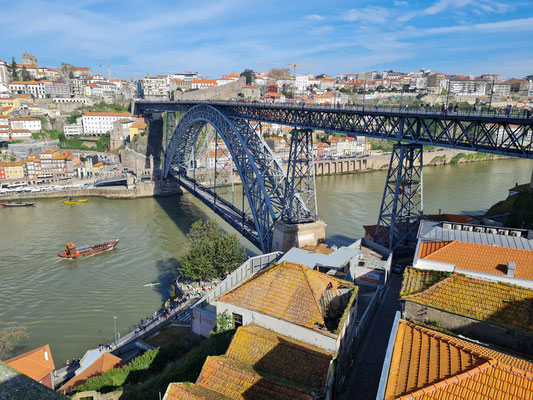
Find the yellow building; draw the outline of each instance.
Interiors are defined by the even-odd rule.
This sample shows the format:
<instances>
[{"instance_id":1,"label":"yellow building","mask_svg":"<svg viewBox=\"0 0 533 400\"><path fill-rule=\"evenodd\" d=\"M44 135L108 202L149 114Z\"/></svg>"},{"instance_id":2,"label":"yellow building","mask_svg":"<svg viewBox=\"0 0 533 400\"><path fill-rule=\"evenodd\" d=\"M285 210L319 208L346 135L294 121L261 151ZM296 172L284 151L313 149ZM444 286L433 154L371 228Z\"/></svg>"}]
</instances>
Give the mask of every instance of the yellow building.
<instances>
[{"instance_id":1,"label":"yellow building","mask_svg":"<svg viewBox=\"0 0 533 400\"><path fill-rule=\"evenodd\" d=\"M4 162L0 164L0 168L2 168L4 172L3 176L6 177L3 179L23 179L25 176L24 166L24 162Z\"/></svg>"},{"instance_id":2,"label":"yellow building","mask_svg":"<svg viewBox=\"0 0 533 400\"><path fill-rule=\"evenodd\" d=\"M0 98L0 107L19 107L20 105L20 99L18 98Z\"/></svg>"},{"instance_id":3,"label":"yellow building","mask_svg":"<svg viewBox=\"0 0 533 400\"><path fill-rule=\"evenodd\" d=\"M139 134L145 130L147 126L147 124L143 122L136 122L130 126L129 130L129 134L130 142L132 141L133 137Z\"/></svg>"}]
</instances>

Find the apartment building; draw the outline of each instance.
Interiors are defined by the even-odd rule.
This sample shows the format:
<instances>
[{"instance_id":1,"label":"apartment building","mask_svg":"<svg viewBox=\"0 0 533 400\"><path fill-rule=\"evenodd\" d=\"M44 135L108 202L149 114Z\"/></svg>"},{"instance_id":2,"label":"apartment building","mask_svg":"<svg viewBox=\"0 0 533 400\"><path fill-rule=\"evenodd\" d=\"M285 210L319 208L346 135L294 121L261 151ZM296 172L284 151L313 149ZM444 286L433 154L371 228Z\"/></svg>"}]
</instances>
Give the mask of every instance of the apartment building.
<instances>
[{"instance_id":1,"label":"apartment building","mask_svg":"<svg viewBox=\"0 0 533 400\"><path fill-rule=\"evenodd\" d=\"M118 120L125 118L130 118L135 117L128 112L116 113L118 112L86 112L82 117L82 121L83 131L85 135L91 135L95 136L102 135L109 132L113 131L113 123Z\"/></svg>"},{"instance_id":2,"label":"apartment building","mask_svg":"<svg viewBox=\"0 0 533 400\"><path fill-rule=\"evenodd\" d=\"M165 75L159 75L152 77L148 76L142 79L141 84L142 93L145 99L160 100L165 100L169 98L169 90L170 86L169 81L169 77Z\"/></svg>"},{"instance_id":3,"label":"apartment building","mask_svg":"<svg viewBox=\"0 0 533 400\"><path fill-rule=\"evenodd\" d=\"M27 117L21 117L19 118L10 118L10 126L12 130L27 130L31 132L40 132L42 128L41 120L35 118Z\"/></svg>"}]
</instances>

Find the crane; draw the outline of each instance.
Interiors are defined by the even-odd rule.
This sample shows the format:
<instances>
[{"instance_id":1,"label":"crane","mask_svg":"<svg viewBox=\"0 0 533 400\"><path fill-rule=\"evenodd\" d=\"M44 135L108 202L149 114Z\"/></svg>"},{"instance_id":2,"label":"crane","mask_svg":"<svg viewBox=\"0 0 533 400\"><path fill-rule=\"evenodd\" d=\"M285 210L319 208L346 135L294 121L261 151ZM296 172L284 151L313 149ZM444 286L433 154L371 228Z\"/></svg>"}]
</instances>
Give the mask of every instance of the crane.
<instances>
[{"instance_id":1,"label":"crane","mask_svg":"<svg viewBox=\"0 0 533 400\"><path fill-rule=\"evenodd\" d=\"M110 65L108 60L108 64L100 65L100 67L107 67L108 69L108 80L111 80L111 76L110 69L112 67L130 67L133 65Z\"/></svg>"},{"instance_id":2,"label":"crane","mask_svg":"<svg viewBox=\"0 0 533 400\"><path fill-rule=\"evenodd\" d=\"M296 78L296 67L304 66L309 67L314 65L310 65L295 63L290 63L292 64L288 64L290 68L292 65L293 69L293 78Z\"/></svg>"},{"instance_id":3,"label":"crane","mask_svg":"<svg viewBox=\"0 0 533 400\"><path fill-rule=\"evenodd\" d=\"M261 74L261 68L262 64L273 64L275 65L279 63L268 62L260 61L255 61L253 62L259 65L259 74Z\"/></svg>"}]
</instances>

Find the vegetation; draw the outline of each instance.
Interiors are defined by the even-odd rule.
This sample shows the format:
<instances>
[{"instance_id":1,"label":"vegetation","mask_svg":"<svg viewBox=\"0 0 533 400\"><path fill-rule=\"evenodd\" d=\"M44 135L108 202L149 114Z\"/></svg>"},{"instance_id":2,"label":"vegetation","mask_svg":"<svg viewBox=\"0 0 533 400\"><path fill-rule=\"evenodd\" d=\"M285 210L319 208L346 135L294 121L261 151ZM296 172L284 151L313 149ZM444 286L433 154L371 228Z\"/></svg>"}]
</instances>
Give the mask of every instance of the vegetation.
<instances>
[{"instance_id":1,"label":"vegetation","mask_svg":"<svg viewBox=\"0 0 533 400\"><path fill-rule=\"evenodd\" d=\"M189 252L182 258L181 265L177 270L184 276L193 280L200 280L224 276L238 267L246 258L245 248L239 242L236 234L226 234L215 222L210 220L205 222L199 220L192 225L187 237L191 245Z\"/></svg>"},{"instance_id":2,"label":"vegetation","mask_svg":"<svg viewBox=\"0 0 533 400\"><path fill-rule=\"evenodd\" d=\"M12 73L12 80L14 81L18 81L19 79L19 77L17 71L17 64L14 57L12 57L11 69Z\"/></svg>"},{"instance_id":3,"label":"vegetation","mask_svg":"<svg viewBox=\"0 0 533 400\"><path fill-rule=\"evenodd\" d=\"M423 270L412 268L405 268L404 276L400 293L400 298L421 292L427 289L437 283L452 275L451 273L447 272L427 270Z\"/></svg>"},{"instance_id":4,"label":"vegetation","mask_svg":"<svg viewBox=\"0 0 533 400\"><path fill-rule=\"evenodd\" d=\"M12 352L17 345L24 339L28 337L28 335L25 327L19 325L16 325L0 330L0 360L7 360L13 355Z\"/></svg>"},{"instance_id":5,"label":"vegetation","mask_svg":"<svg viewBox=\"0 0 533 400\"><path fill-rule=\"evenodd\" d=\"M46 139L50 139L54 140L59 139L60 141L64 141L66 139L64 133L65 132L54 130L44 130L40 132L33 132L32 135L34 139L41 139L39 138Z\"/></svg>"},{"instance_id":6,"label":"vegetation","mask_svg":"<svg viewBox=\"0 0 533 400\"><path fill-rule=\"evenodd\" d=\"M523 229L533 229L533 192L529 191L524 191L514 195L515 199L510 213L506 221L505 226L518 228Z\"/></svg>"},{"instance_id":7,"label":"vegetation","mask_svg":"<svg viewBox=\"0 0 533 400\"><path fill-rule=\"evenodd\" d=\"M288 68L274 68L269 72L269 76L277 80L286 80L291 78L291 76Z\"/></svg>"},{"instance_id":8,"label":"vegetation","mask_svg":"<svg viewBox=\"0 0 533 400\"><path fill-rule=\"evenodd\" d=\"M82 116L83 115L79 112L75 111L66 119L67 124L75 124L77 119L78 118Z\"/></svg>"},{"instance_id":9,"label":"vegetation","mask_svg":"<svg viewBox=\"0 0 533 400\"><path fill-rule=\"evenodd\" d=\"M215 330L215 332L220 332L229 330L234 329L234 326L235 322L233 314L231 314L226 310L222 313L217 314Z\"/></svg>"},{"instance_id":10,"label":"vegetation","mask_svg":"<svg viewBox=\"0 0 533 400\"><path fill-rule=\"evenodd\" d=\"M381 150L384 152L392 152L394 142L384 139L377 139L369 138L369 141L371 145L371 149L374 150Z\"/></svg>"},{"instance_id":11,"label":"vegetation","mask_svg":"<svg viewBox=\"0 0 533 400\"><path fill-rule=\"evenodd\" d=\"M486 153L478 152L479 153L474 153L467 155L463 153L459 153L450 160L450 163L454 164L459 162L459 160L464 159L468 161L475 160L482 160L491 159L497 156L491 155L490 155Z\"/></svg>"},{"instance_id":12,"label":"vegetation","mask_svg":"<svg viewBox=\"0 0 533 400\"><path fill-rule=\"evenodd\" d=\"M148 351L125 366L111 369L100 376L91 378L82 385L75 388L76 392L91 390L102 392L109 392L124 389L126 399L148 399L157 398L159 392L164 393L171 382L195 381L199 374L207 356L221 355L225 353L233 337L234 329L214 334L208 339L198 344L187 345L181 344L173 345Z\"/></svg>"},{"instance_id":13,"label":"vegetation","mask_svg":"<svg viewBox=\"0 0 533 400\"><path fill-rule=\"evenodd\" d=\"M245 69L240 75L246 78L246 84L249 85L253 84L255 77L255 73L254 71L249 69Z\"/></svg>"},{"instance_id":14,"label":"vegetation","mask_svg":"<svg viewBox=\"0 0 533 400\"><path fill-rule=\"evenodd\" d=\"M68 139L64 138L60 143L60 147L63 149L91 150L95 150L100 152L104 152L109 148L110 140L110 134L106 134L99 137L99 138L95 143L96 147L91 147L86 145L83 141L78 138L72 138Z\"/></svg>"}]
</instances>

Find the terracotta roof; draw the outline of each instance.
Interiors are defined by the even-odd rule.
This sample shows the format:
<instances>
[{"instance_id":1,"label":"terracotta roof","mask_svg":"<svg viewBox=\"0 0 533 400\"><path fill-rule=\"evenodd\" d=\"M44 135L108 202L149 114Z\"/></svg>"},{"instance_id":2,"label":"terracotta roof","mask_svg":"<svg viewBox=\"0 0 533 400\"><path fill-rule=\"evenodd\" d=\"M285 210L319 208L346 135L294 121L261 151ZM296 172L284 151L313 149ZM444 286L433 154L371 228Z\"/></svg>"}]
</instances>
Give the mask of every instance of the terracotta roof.
<instances>
[{"instance_id":1,"label":"terracotta roof","mask_svg":"<svg viewBox=\"0 0 533 400\"><path fill-rule=\"evenodd\" d=\"M241 88L246 89L257 89L258 87L259 86L251 85L245 85Z\"/></svg>"},{"instance_id":2,"label":"terracotta roof","mask_svg":"<svg viewBox=\"0 0 533 400\"><path fill-rule=\"evenodd\" d=\"M404 272L402 286L400 293L400 297L404 297L421 292L448 277L451 276L451 272L446 272L422 269L407 267Z\"/></svg>"},{"instance_id":3,"label":"terracotta roof","mask_svg":"<svg viewBox=\"0 0 533 400\"><path fill-rule=\"evenodd\" d=\"M11 121L39 121L38 119L29 117L22 117L14 118L15 117L11 118Z\"/></svg>"},{"instance_id":4,"label":"terracotta roof","mask_svg":"<svg viewBox=\"0 0 533 400\"><path fill-rule=\"evenodd\" d=\"M231 400L231 398L226 396L200 385L194 384L170 383L167 389L164 399L167 400Z\"/></svg>"},{"instance_id":5,"label":"terracotta roof","mask_svg":"<svg viewBox=\"0 0 533 400\"><path fill-rule=\"evenodd\" d=\"M74 377L61 387L60 391L67 393L71 391L75 387L82 384L87 381L90 377L98 376L111 369L126 364L123 360L115 356L110 353L105 353L90 365L82 372Z\"/></svg>"},{"instance_id":6,"label":"terracotta roof","mask_svg":"<svg viewBox=\"0 0 533 400\"><path fill-rule=\"evenodd\" d=\"M239 78L240 76L241 75L234 73L232 73L228 75L227 74L226 78L236 77Z\"/></svg>"},{"instance_id":7,"label":"terracotta roof","mask_svg":"<svg viewBox=\"0 0 533 400\"><path fill-rule=\"evenodd\" d=\"M516 263L515 278L533 279L533 251L481 244L455 241L438 241L436 242L421 242L418 257L424 259L448 263L456 265L456 268L499 275L507 275L507 263L512 262Z\"/></svg>"},{"instance_id":8,"label":"terracotta roof","mask_svg":"<svg viewBox=\"0 0 533 400\"><path fill-rule=\"evenodd\" d=\"M130 127L130 128L145 129L147 126L147 124L143 122L134 122Z\"/></svg>"},{"instance_id":9,"label":"terracotta roof","mask_svg":"<svg viewBox=\"0 0 533 400\"><path fill-rule=\"evenodd\" d=\"M266 400L277 399L282 400L313 399L313 396L306 390L294 387L287 386L276 379L272 379L262 376L245 364L223 356L216 357L207 357L197 382L197 384L217 392L232 399L243 399Z\"/></svg>"},{"instance_id":10,"label":"terracotta roof","mask_svg":"<svg viewBox=\"0 0 533 400\"><path fill-rule=\"evenodd\" d=\"M215 79L198 79L191 82L194 84L206 83L215 84L217 83L217 80Z\"/></svg>"},{"instance_id":11,"label":"terracotta roof","mask_svg":"<svg viewBox=\"0 0 533 400\"><path fill-rule=\"evenodd\" d=\"M116 117L133 117L132 113L126 112L119 113L117 112L87 112L82 116L96 116L107 117L111 116Z\"/></svg>"},{"instance_id":12,"label":"terracotta roof","mask_svg":"<svg viewBox=\"0 0 533 400\"><path fill-rule=\"evenodd\" d=\"M49 345L46 345L31 351L5 361L6 364L22 373L39 382L54 370L55 367Z\"/></svg>"},{"instance_id":13,"label":"terracotta roof","mask_svg":"<svg viewBox=\"0 0 533 400\"><path fill-rule=\"evenodd\" d=\"M317 245L307 245L302 248L302 249L313 252L327 255L331 254L336 251L331 248L328 248L326 243L321 243Z\"/></svg>"},{"instance_id":14,"label":"terracotta roof","mask_svg":"<svg viewBox=\"0 0 533 400\"><path fill-rule=\"evenodd\" d=\"M320 328L325 331L325 311L321 301L323 294L330 285L333 293L337 294L339 286L354 287L351 283L337 279L304 266L288 262L275 264L255 274L248 280L240 286L219 298L218 301L229 303L244 308L262 313L286 321L312 329Z\"/></svg>"},{"instance_id":15,"label":"terracotta roof","mask_svg":"<svg viewBox=\"0 0 533 400\"><path fill-rule=\"evenodd\" d=\"M90 69L87 67L71 67L71 70L76 71L87 71Z\"/></svg>"},{"instance_id":16,"label":"terracotta roof","mask_svg":"<svg viewBox=\"0 0 533 400\"><path fill-rule=\"evenodd\" d=\"M406 321L401 319L396 335L384 399L448 399L452 400L467 399L522 399L529 398L533 392L533 363L445 334Z\"/></svg>"},{"instance_id":17,"label":"terracotta roof","mask_svg":"<svg viewBox=\"0 0 533 400\"><path fill-rule=\"evenodd\" d=\"M279 334L254 324L239 327L227 351L226 356L251 366L258 371L287 380L296 384L320 390L324 389L328 370L333 354L319 348Z\"/></svg>"},{"instance_id":18,"label":"terracotta roof","mask_svg":"<svg viewBox=\"0 0 533 400\"><path fill-rule=\"evenodd\" d=\"M460 274L452 275L422 292L404 297L404 299L475 319L518 330L533 333L533 290L505 283L493 282L470 278Z\"/></svg>"}]
</instances>

